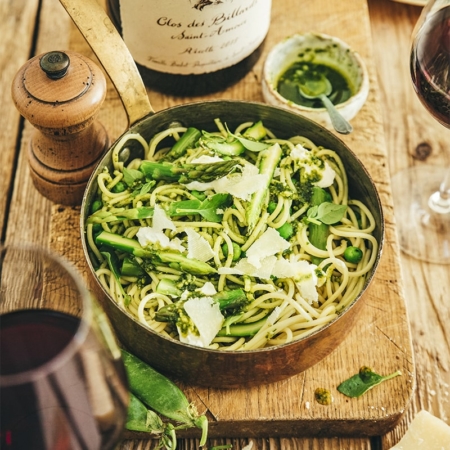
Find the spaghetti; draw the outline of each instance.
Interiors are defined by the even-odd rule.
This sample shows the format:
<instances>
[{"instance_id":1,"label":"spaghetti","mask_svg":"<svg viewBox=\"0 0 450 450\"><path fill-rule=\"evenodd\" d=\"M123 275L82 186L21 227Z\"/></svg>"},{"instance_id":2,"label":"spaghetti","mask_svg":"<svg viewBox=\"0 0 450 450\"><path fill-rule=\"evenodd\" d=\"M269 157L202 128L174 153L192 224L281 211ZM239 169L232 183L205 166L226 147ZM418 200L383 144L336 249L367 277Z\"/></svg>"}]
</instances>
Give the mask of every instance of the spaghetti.
<instances>
[{"instance_id":1,"label":"spaghetti","mask_svg":"<svg viewBox=\"0 0 450 450\"><path fill-rule=\"evenodd\" d=\"M309 335L334 320L360 293L376 262L378 243L373 234L376 226L374 216L361 201L349 198L347 177L343 163L335 151L318 146L305 137L295 136L289 139L279 139L260 123L243 123L232 132L216 118L217 131L212 133L179 127L156 134L148 143L137 134L126 134L114 147L112 156L113 168L98 175L98 197L86 227L87 241L98 279L113 299L140 322L158 333L192 344L225 351L251 350L287 343ZM124 164L118 157L130 140L137 140L143 147L144 157ZM132 250L98 241L104 234L123 238L126 245L133 240ZM345 256L349 246L359 249L360 260L347 260ZM194 130L194 137L184 146L166 145L168 138L179 144ZM215 317L200 315L209 306L215 307ZM320 191L325 200L314 204L315 191ZM239 303L233 303L227 296L241 293ZM201 310L192 309L192 300Z\"/></svg>"}]
</instances>

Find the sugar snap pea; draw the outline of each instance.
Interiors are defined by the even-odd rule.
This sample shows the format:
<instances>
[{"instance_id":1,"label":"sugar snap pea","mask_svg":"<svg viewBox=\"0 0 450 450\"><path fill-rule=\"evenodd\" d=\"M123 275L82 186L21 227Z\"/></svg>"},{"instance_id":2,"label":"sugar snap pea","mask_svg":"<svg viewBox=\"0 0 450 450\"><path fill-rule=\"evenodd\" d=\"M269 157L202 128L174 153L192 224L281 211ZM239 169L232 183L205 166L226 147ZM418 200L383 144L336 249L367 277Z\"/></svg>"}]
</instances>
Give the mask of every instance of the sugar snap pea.
<instances>
[{"instance_id":1,"label":"sugar snap pea","mask_svg":"<svg viewBox=\"0 0 450 450\"><path fill-rule=\"evenodd\" d=\"M205 444L207 438L208 428L208 422L206 416L198 414L194 405L189 402L183 392L179 389L177 385L160 373L138 358L122 348L122 358L127 373L130 392L148 407L160 414L178 423L175 429L195 427L202 429L202 435L200 441L201 446Z\"/></svg>"}]
</instances>

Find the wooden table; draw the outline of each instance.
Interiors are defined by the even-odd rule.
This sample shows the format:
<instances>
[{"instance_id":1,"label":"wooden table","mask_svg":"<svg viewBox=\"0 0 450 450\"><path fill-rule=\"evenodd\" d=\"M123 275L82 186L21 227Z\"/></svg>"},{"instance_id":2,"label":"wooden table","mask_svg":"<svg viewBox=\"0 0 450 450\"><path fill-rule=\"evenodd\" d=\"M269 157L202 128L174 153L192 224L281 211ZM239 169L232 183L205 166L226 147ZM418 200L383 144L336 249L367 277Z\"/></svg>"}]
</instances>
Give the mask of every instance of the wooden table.
<instances>
[{"instance_id":1,"label":"wooden table","mask_svg":"<svg viewBox=\"0 0 450 450\"><path fill-rule=\"evenodd\" d=\"M347 3L336 0L319 0L303 4L294 0L274 0L272 26L267 40L266 51L287 32L312 30L340 36L358 50L368 64L372 87L368 101L353 122L356 131L344 139L352 148L366 141L380 152L372 158L365 154L364 161L369 170L386 175L380 186L384 196L389 228L388 251L401 265L403 283L399 269L393 273L391 282L401 290L406 303L413 342L416 372L416 389L403 419L394 430L383 436L368 437L252 438L254 449L286 450L313 449L388 449L400 439L415 414L422 408L449 422L450 418L449 388L450 380L450 334L449 327L450 305L448 292L450 267L422 263L399 253L392 222L392 209L388 176L408 166L428 163L449 165L449 156L444 153L449 134L429 116L414 95L408 73L408 54L412 29L420 12L420 7L384 0L353 0ZM77 265L83 265L78 234L79 209L53 204L38 193L31 182L26 157L32 126L20 117L11 100L10 91L11 82L18 69L32 56L46 51L70 49L96 59L57 0L29 0L25 2L0 2L0 21L3 33L0 45L0 102L2 109L0 135L0 214L1 241L10 242L31 242L52 248ZM217 97L260 101L261 59L252 71L238 84L219 94L201 98L179 98L164 96L149 90L150 99L156 111L185 102ZM115 90L109 85L106 103L99 116L113 139L126 129L126 118ZM121 449L133 450L155 448L153 441L127 440L122 444ZM241 449L250 439L212 439L209 445L231 443L234 449ZM417 159L416 148L423 142L429 143L433 151L426 162ZM179 439L179 449L195 449L199 443L194 439Z\"/></svg>"}]
</instances>

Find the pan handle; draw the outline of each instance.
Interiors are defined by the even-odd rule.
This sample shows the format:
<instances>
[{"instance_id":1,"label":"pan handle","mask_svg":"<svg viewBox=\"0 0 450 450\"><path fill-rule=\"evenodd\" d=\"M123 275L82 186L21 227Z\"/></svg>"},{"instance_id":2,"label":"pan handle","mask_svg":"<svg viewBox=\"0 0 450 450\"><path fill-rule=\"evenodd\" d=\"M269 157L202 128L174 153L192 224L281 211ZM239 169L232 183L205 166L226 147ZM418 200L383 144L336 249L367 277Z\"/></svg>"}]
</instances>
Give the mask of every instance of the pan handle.
<instances>
[{"instance_id":1,"label":"pan handle","mask_svg":"<svg viewBox=\"0 0 450 450\"><path fill-rule=\"evenodd\" d=\"M129 126L146 116L154 113L143 82L132 56L120 35L102 7L94 0L59 0L94 52L106 72L109 76L121 99L128 118Z\"/></svg>"}]
</instances>

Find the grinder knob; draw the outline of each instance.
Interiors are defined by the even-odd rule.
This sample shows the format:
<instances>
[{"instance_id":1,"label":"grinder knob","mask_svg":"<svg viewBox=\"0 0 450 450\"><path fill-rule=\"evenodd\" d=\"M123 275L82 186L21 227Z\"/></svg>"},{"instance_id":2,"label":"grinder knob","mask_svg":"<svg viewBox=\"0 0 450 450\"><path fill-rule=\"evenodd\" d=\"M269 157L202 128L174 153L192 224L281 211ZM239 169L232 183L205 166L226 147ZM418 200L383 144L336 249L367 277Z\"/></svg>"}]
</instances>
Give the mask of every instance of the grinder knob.
<instances>
[{"instance_id":1,"label":"grinder knob","mask_svg":"<svg viewBox=\"0 0 450 450\"><path fill-rule=\"evenodd\" d=\"M52 51L32 58L17 72L12 84L12 96L17 109L35 128L32 134L28 151L28 160L34 185L40 193L54 202L69 205L81 205L83 193L92 171L109 146L109 140L105 129L96 116L106 96L106 78L97 65L83 55L73 52Z\"/></svg>"}]
</instances>

